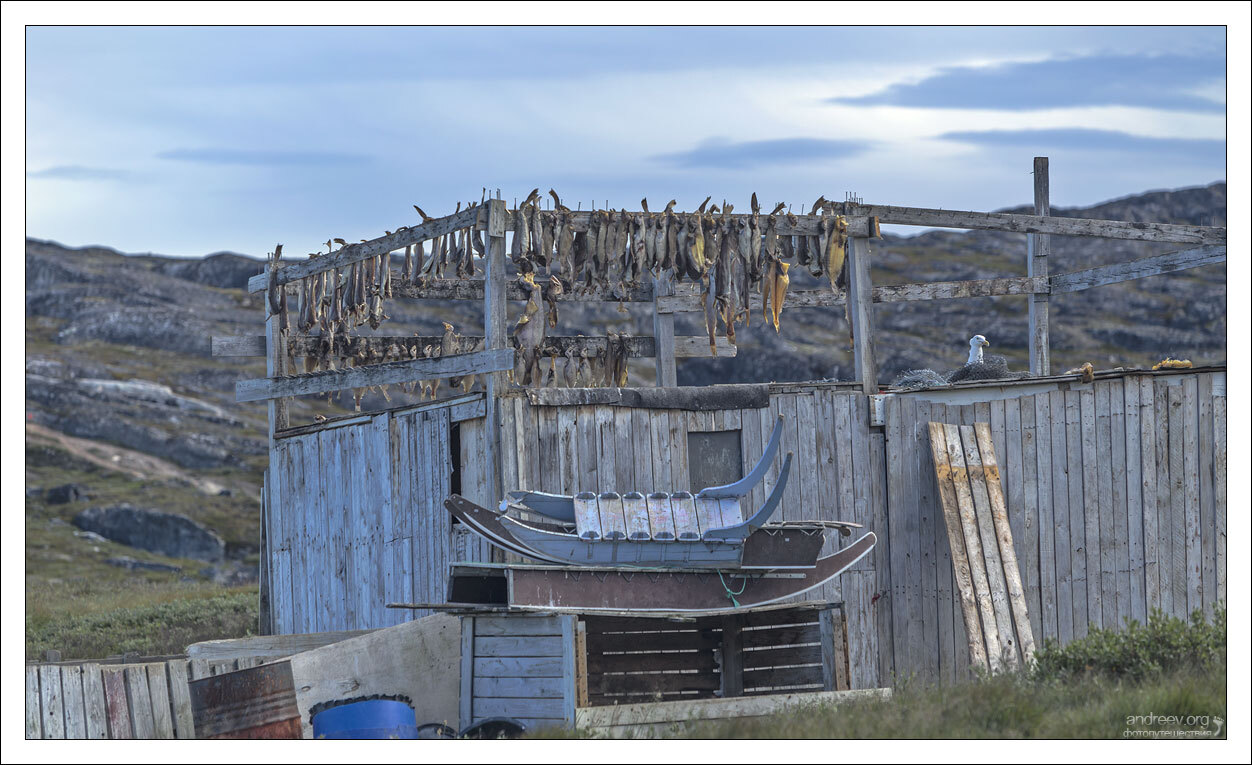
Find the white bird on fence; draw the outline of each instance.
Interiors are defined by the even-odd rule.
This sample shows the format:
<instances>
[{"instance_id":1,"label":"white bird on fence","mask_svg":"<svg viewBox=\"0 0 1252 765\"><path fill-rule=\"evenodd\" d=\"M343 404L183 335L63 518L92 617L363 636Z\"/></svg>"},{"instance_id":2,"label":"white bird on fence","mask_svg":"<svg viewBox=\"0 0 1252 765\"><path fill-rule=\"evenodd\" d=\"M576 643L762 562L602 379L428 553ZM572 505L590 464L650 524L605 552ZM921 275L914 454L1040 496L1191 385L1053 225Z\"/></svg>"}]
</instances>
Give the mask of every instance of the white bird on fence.
<instances>
[{"instance_id":1,"label":"white bird on fence","mask_svg":"<svg viewBox=\"0 0 1252 765\"><path fill-rule=\"evenodd\" d=\"M983 363L983 348L991 345L983 335L979 334L970 338L969 344L970 350L967 364Z\"/></svg>"}]
</instances>

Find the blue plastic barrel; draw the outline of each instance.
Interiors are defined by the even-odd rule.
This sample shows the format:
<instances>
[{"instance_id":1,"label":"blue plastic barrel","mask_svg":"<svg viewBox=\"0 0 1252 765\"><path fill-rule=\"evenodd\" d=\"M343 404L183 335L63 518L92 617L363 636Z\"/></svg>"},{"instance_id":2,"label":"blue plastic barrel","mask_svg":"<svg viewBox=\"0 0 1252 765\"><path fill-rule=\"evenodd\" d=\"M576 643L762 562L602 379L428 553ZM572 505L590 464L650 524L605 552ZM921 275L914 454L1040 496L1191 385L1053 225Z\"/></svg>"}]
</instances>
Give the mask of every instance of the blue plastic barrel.
<instances>
[{"instance_id":1,"label":"blue plastic barrel","mask_svg":"<svg viewBox=\"0 0 1252 765\"><path fill-rule=\"evenodd\" d=\"M318 713L312 719L313 735L315 739L418 739L415 711L405 702L390 700L369 700L340 705Z\"/></svg>"}]
</instances>

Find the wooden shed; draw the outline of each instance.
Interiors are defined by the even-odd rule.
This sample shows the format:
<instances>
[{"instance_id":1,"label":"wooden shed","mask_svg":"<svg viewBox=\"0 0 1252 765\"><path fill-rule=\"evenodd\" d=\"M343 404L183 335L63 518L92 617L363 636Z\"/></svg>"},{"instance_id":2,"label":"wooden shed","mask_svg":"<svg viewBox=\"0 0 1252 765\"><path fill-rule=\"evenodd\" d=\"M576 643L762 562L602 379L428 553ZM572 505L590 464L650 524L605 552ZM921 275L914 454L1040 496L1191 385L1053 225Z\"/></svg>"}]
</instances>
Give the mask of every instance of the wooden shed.
<instances>
[{"instance_id":1,"label":"wooden shed","mask_svg":"<svg viewBox=\"0 0 1252 765\"><path fill-rule=\"evenodd\" d=\"M291 355L315 339L282 329L282 312L269 312L265 338L215 339L219 355L266 354L269 377L239 383L240 400L269 400L271 439L262 521L264 626L276 633L382 628L427 612L385 608L388 602L441 604L450 563L506 559L452 522L442 500L454 492L490 508L511 488L557 492L689 489L714 477L737 478L757 459L776 417L785 418L784 446L797 459L779 517L855 521L878 535L874 552L805 600L842 603L851 689L886 686L905 675L952 682L965 676L969 661L928 444L926 422L991 423L1035 635L1067 641L1085 634L1089 625L1114 626L1158 608L1179 616L1226 598L1226 397L1224 367L1099 372L1087 383L1080 374L1050 374L1047 296L1226 260L1224 228L1048 217L1046 161L1036 163L1036 216L965 212L847 203L849 288L788 292L786 305L847 307L854 335L855 381L694 387L675 386L675 358L698 353L698 343L674 336L673 314L698 309L698 296L663 276L626 294L584 293L569 300L652 303L655 336L635 339L629 353L656 359L658 387L521 389L505 378L515 359L505 327L509 301L519 298L505 274L505 240L515 214L500 199L315 259L273 267L250 282L250 290L266 292L457 230L486 235L483 279L450 279L402 292L404 297L483 300L485 350L445 358L387 362L330 372L292 374ZM907 391L880 389L875 361L871 303L1030 294L1032 377ZM871 237L881 223L1011 231L1030 234L1024 277L885 286L870 283ZM485 392L293 427L284 403L289 397L371 385L469 374L482 375ZM1047 265L1049 235L1091 236L1180 243L1185 249L1124 264L1050 276ZM567 646L574 620L555 615L533 621L552 629ZM376 337L355 341L366 349L429 339ZM601 338L551 338L583 348L606 341ZM773 472L746 504L756 505L775 483ZM794 231L814 230L813 216L798 216ZM586 226L586 213L571 213L572 226Z\"/></svg>"}]
</instances>

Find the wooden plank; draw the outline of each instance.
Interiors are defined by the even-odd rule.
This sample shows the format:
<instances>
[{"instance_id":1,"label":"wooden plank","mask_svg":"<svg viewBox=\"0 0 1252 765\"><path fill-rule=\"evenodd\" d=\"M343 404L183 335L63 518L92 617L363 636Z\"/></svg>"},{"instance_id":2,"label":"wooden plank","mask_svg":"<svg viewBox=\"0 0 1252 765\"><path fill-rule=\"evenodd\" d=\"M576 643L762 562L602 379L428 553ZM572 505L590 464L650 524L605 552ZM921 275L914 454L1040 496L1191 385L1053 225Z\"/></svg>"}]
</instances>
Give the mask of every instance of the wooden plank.
<instances>
[{"instance_id":1,"label":"wooden plank","mask_svg":"<svg viewBox=\"0 0 1252 765\"><path fill-rule=\"evenodd\" d=\"M1114 553L1116 592L1116 624L1120 627L1131 614L1131 581L1129 555L1129 526L1127 488L1125 398L1124 379L1111 380L1110 397L1111 468L1112 487L1113 533L1115 537Z\"/></svg>"},{"instance_id":2,"label":"wooden plank","mask_svg":"<svg viewBox=\"0 0 1252 765\"><path fill-rule=\"evenodd\" d=\"M1023 586L1003 492L999 476L999 469L994 450L990 428L984 423L975 424L975 431L985 476L996 540L998 544L1010 607L1023 662L1028 663L1035 651L1035 640L1029 617L1026 594Z\"/></svg>"},{"instance_id":3,"label":"wooden plank","mask_svg":"<svg viewBox=\"0 0 1252 765\"><path fill-rule=\"evenodd\" d=\"M1029 357L1029 368L1034 376L1044 376L1050 374L1049 333L1049 296L1045 294L1035 294L1028 299ZM1047 279L1049 272L1050 236L1040 233L1027 234L1027 276ZM1050 216L1050 195L1049 162L1047 157L1035 157L1033 168L1034 194L1034 212L1036 216L1045 217Z\"/></svg>"},{"instance_id":4,"label":"wooden plank","mask_svg":"<svg viewBox=\"0 0 1252 765\"><path fill-rule=\"evenodd\" d=\"M1126 468L1125 485L1127 528L1127 562L1129 581L1129 616L1142 624L1146 619L1144 540L1144 524L1142 494L1141 431L1140 418L1140 386L1138 377L1126 377L1123 388L1124 412L1125 464Z\"/></svg>"},{"instance_id":5,"label":"wooden plank","mask_svg":"<svg viewBox=\"0 0 1252 765\"><path fill-rule=\"evenodd\" d=\"M1174 544L1172 483L1170 475L1170 409L1168 401L1168 392L1165 382L1157 378L1149 378L1153 385L1154 414L1156 425L1155 435L1156 443L1156 497L1158 512L1158 536L1159 580L1161 607L1166 614L1176 615L1173 606L1173 548Z\"/></svg>"},{"instance_id":6,"label":"wooden plank","mask_svg":"<svg viewBox=\"0 0 1252 765\"><path fill-rule=\"evenodd\" d=\"M1220 244L1199 247L1136 259L1131 261L1051 276L1049 282L1051 294L1057 294L1089 289L1094 287L1158 275L1209 265L1226 261L1226 245Z\"/></svg>"},{"instance_id":7,"label":"wooden plank","mask_svg":"<svg viewBox=\"0 0 1252 765\"><path fill-rule=\"evenodd\" d=\"M684 411L676 410L669 410L669 457L671 461L672 492L687 491L703 487L692 487L688 462L686 417Z\"/></svg>"},{"instance_id":8,"label":"wooden plank","mask_svg":"<svg viewBox=\"0 0 1252 765\"><path fill-rule=\"evenodd\" d=\"M576 674L575 691L575 707L581 707L590 706L588 681L587 644L587 635L586 622L578 620L575 626L575 670Z\"/></svg>"},{"instance_id":9,"label":"wooden plank","mask_svg":"<svg viewBox=\"0 0 1252 765\"><path fill-rule=\"evenodd\" d=\"M804 686L820 687L822 683L822 673L820 665L779 668L767 668L745 671L745 685L748 689L777 688Z\"/></svg>"},{"instance_id":10,"label":"wooden plank","mask_svg":"<svg viewBox=\"0 0 1252 765\"><path fill-rule=\"evenodd\" d=\"M631 409L624 407L612 407L612 411L615 440L614 454L615 458L615 478L619 493L624 494L631 491L639 491L643 488L636 478L634 467L636 459L634 451L634 439L632 429L632 418Z\"/></svg>"},{"instance_id":11,"label":"wooden plank","mask_svg":"<svg viewBox=\"0 0 1252 765\"><path fill-rule=\"evenodd\" d=\"M905 525L911 513L908 504L909 497L902 464L908 451L903 436L906 415L903 411L906 398L894 396L886 399L884 413L884 427L888 449L886 454L888 495L893 511L888 514L889 535L892 540L907 540ZM913 670L912 659L909 653L909 631L907 583L908 577L908 543L894 544L889 548L892 589L889 602L895 628L892 632L894 664L901 673Z\"/></svg>"},{"instance_id":12,"label":"wooden plank","mask_svg":"<svg viewBox=\"0 0 1252 765\"><path fill-rule=\"evenodd\" d=\"M1197 377L1198 388L1197 393L1198 423L1197 437L1198 453L1198 467L1200 555L1202 582L1201 606L1205 611L1206 617L1211 618L1213 606L1216 601L1215 559L1214 488L1213 400L1213 375L1200 373Z\"/></svg>"},{"instance_id":13,"label":"wooden plank","mask_svg":"<svg viewBox=\"0 0 1252 765\"><path fill-rule=\"evenodd\" d=\"M870 300L874 303L889 303L956 299L995 296L1029 295L1049 292L1047 276L1029 277L992 278L961 281L933 282L875 286L870 291ZM847 304L847 291L827 287L818 289L801 289L789 290L784 301L784 309L810 307L838 307ZM682 292L678 294L657 297L656 310L660 314L701 312L699 294ZM706 337L702 349L697 346L701 338L694 336L687 340L691 345L691 352L706 357L710 355ZM748 308L755 315L760 315L763 300L759 294L750 296ZM720 344L717 353L723 353Z\"/></svg>"},{"instance_id":14,"label":"wooden plank","mask_svg":"<svg viewBox=\"0 0 1252 765\"><path fill-rule=\"evenodd\" d=\"M511 717L515 718L523 716L540 717L561 720L565 715L565 701L559 698L548 699L510 698L509 699L481 698L475 697L473 701L473 717L475 721L491 717Z\"/></svg>"},{"instance_id":15,"label":"wooden plank","mask_svg":"<svg viewBox=\"0 0 1252 765\"><path fill-rule=\"evenodd\" d=\"M588 691L593 695L618 694L659 694L692 691L718 691L721 685L721 677L718 673L669 672L657 672L620 675L598 675L591 678Z\"/></svg>"},{"instance_id":16,"label":"wooden plank","mask_svg":"<svg viewBox=\"0 0 1252 765\"><path fill-rule=\"evenodd\" d=\"M527 636L559 636L561 632L560 622L550 617L494 616L477 616L475 620L475 635L479 637L514 636L518 637Z\"/></svg>"},{"instance_id":17,"label":"wooden plank","mask_svg":"<svg viewBox=\"0 0 1252 765\"><path fill-rule=\"evenodd\" d=\"M1100 514L1103 503L1100 494L1099 467L1101 456L1098 451L1099 438L1096 423L1096 400L1094 387L1080 390L1079 401L1082 453L1082 486L1081 499L1084 512L1083 541L1084 545L1087 622L1097 627L1104 627L1101 595L1102 574L1100 540ZM1074 496L1071 492L1071 508L1074 504Z\"/></svg>"},{"instance_id":18,"label":"wooden plank","mask_svg":"<svg viewBox=\"0 0 1252 765\"><path fill-rule=\"evenodd\" d=\"M492 657L474 656L472 663L473 678L504 677L522 677L526 678L547 677L561 678L563 660L561 656L541 657ZM462 695L462 703L469 697Z\"/></svg>"},{"instance_id":19,"label":"wooden plank","mask_svg":"<svg viewBox=\"0 0 1252 765\"><path fill-rule=\"evenodd\" d=\"M660 410L654 411L640 410L647 420L652 463L652 491L656 492L669 493L678 489L672 478L671 468L669 428L669 410Z\"/></svg>"},{"instance_id":20,"label":"wooden plank","mask_svg":"<svg viewBox=\"0 0 1252 765\"><path fill-rule=\"evenodd\" d=\"M559 699L563 698L563 679L554 677L536 678L511 678L477 677L474 683L475 703L486 698L512 698Z\"/></svg>"},{"instance_id":21,"label":"wooden plank","mask_svg":"<svg viewBox=\"0 0 1252 765\"><path fill-rule=\"evenodd\" d=\"M123 668L107 668L102 670L103 683L107 709L108 731L108 739L129 739L138 737L132 726L125 672Z\"/></svg>"},{"instance_id":22,"label":"wooden plank","mask_svg":"<svg viewBox=\"0 0 1252 765\"><path fill-rule=\"evenodd\" d=\"M743 652L742 660L744 668L749 669L822 664L827 653L827 628L822 628L822 643L818 644L764 648Z\"/></svg>"},{"instance_id":23,"label":"wooden plank","mask_svg":"<svg viewBox=\"0 0 1252 765\"><path fill-rule=\"evenodd\" d=\"M188 662L184 660L172 660L167 662L169 682L169 689L172 708L172 716L176 737L180 739L189 739L196 738L188 682Z\"/></svg>"},{"instance_id":24,"label":"wooden plank","mask_svg":"<svg viewBox=\"0 0 1252 765\"><path fill-rule=\"evenodd\" d=\"M872 284L869 265L869 239L858 237L849 237L847 244L847 272L849 284L848 306L852 330L855 375L866 395L872 395L878 392L878 370L874 352L874 328L872 308Z\"/></svg>"},{"instance_id":25,"label":"wooden plank","mask_svg":"<svg viewBox=\"0 0 1252 765\"><path fill-rule=\"evenodd\" d=\"M477 207L471 207L454 214L436 219L361 243L345 245L338 250L306 260L290 262L278 270L277 284L284 285L311 275L349 266L354 263L401 249L408 245L421 242L475 225L481 209ZM268 285L269 273L262 273L249 279L248 291L252 293L263 291Z\"/></svg>"},{"instance_id":26,"label":"wooden plank","mask_svg":"<svg viewBox=\"0 0 1252 765\"><path fill-rule=\"evenodd\" d=\"M560 493L562 489L560 481L560 459L557 429L557 409L552 407L534 407L539 428L531 435L536 438L537 456L539 463L541 483L538 488L542 491Z\"/></svg>"},{"instance_id":27,"label":"wooden plank","mask_svg":"<svg viewBox=\"0 0 1252 765\"><path fill-rule=\"evenodd\" d=\"M1051 633L1044 633L1043 593L1041 589L1040 562L1041 527L1051 534L1051 524L1041 526L1039 503L1038 441L1039 433L1036 423L1035 396L1026 396L1017 401L1020 414L1022 482L1021 498L1023 523L1026 538L1022 546L1024 555L1019 557L1019 562L1024 561L1023 582L1025 586L1032 633L1037 642L1041 642L1056 630L1053 625ZM1054 577L1049 587L1055 588ZM1051 539L1047 547L1051 554Z\"/></svg>"},{"instance_id":28,"label":"wooden plank","mask_svg":"<svg viewBox=\"0 0 1252 765\"><path fill-rule=\"evenodd\" d=\"M1226 430L1227 420L1227 396L1214 396L1213 404L1214 482L1214 546L1215 593L1217 601L1226 602L1227 592L1226 584L1227 580L1227 453Z\"/></svg>"},{"instance_id":29,"label":"wooden plank","mask_svg":"<svg viewBox=\"0 0 1252 765\"><path fill-rule=\"evenodd\" d=\"M236 401L243 402L322 393L418 380L435 379L508 370L513 368L514 351L508 347L442 357L405 360L360 367L275 378L258 378L236 382Z\"/></svg>"},{"instance_id":30,"label":"wooden plank","mask_svg":"<svg viewBox=\"0 0 1252 765\"><path fill-rule=\"evenodd\" d=\"M87 738L82 676L83 668L78 665L65 665L60 667L61 683L63 698L64 722L65 739L79 740Z\"/></svg>"},{"instance_id":31,"label":"wooden plank","mask_svg":"<svg viewBox=\"0 0 1252 765\"><path fill-rule=\"evenodd\" d=\"M613 407L601 406L596 408L595 415L595 428L597 440L598 474L598 480L600 487L600 492L614 492L621 488L617 486L616 475L616 437L614 425ZM622 489L629 491L629 486ZM602 524L605 522L602 514Z\"/></svg>"},{"instance_id":32,"label":"wooden plank","mask_svg":"<svg viewBox=\"0 0 1252 765\"><path fill-rule=\"evenodd\" d=\"M129 665L124 670L127 695L129 699L129 710L131 723L134 731L134 737L138 739L154 739L156 734L152 702L148 686L146 668L142 665Z\"/></svg>"},{"instance_id":33,"label":"wooden plank","mask_svg":"<svg viewBox=\"0 0 1252 765\"><path fill-rule=\"evenodd\" d=\"M1144 241L1210 244L1224 244L1226 240L1226 228L1140 222L1130 222L1035 215L973 212L883 205L858 205L855 213L878 217L881 224L890 224L1001 231L1029 234L1051 234L1075 236L1087 236Z\"/></svg>"},{"instance_id":34,"label":"wooden plank","mask_svg":"<svg viewBox=\"0 0 1252 765\"><path fill-rule=\"evenodd\" d=\"M171 696L166 674L166 667L165 662L159 663L148 663L144 665L146 671L152 707L155 738L160 739L175 739L175 733L171 705Z\"/></svg>"},{"instance_id":35,"label":"wooden plank","mask_svg":"<svg viewBox=\"0 0 1252 765\"><path fill-rule=\"evenodd\" d=\"M558 636L474 636L474 657L546 657L562 655L562 638Z\"/></svg>"},{"instance_id":36,"label":"wooden plank","mask_svg":"<svg viewBox=\"0 0 1252 765\"><path fill-rule=\"evenodd\" d=\"M939 468L933 442L927 447L921 447L924 475L920 478L924 491L930 491L930 499L934 540L934 565L939 672L939 680L946 685L957 682L956 652L967 650L960 634L961 625L953 625L954 614L960 610L959 594L954 597L954 579L952 555L945 514L944 492L952 489L941 487L939 479ZM932 402L923 409L919 407L919 425L923 422L937 422L946 417L946 406ZM925 438L932 439L928 425Z\"/></svg>"},{"instance_id":37,"label":"wooden plank","mask_svg":"<svg viewBox=\"0 0 1252 765\"><path fill-rule=\"evenodd\" d=\"M946 426L940 422L930 422L929 427L930 442L937 478L937 484L944 515L945 526L950 544L950 552L968 643L968 655L971 664L980 669L988 669L988 656L983 639L980 618L981 604L975 590L973 570L964 540L965 518L960 506L961 500L957 492L957 479L962 483L964 494L968 492L968 483L964 478L954 479L952 461L957 455L949 455ZM991 608L988 602L987 611Z\"/></svg>"},{"instance_id":38,"label":"wooden plank","mask_svg":"<svg viewBox=\"0 0 1252 765\"><path fill-rule=\"evenodd\" d=\"M918 430L921 420L917 412L916 400L910 397L903 401L901 436L905 453L902 462L903 476L910 500L901 508L905 513L904 535L895 537L896 545L906 547L905 589L906 611L909 627L907 641L910 670L926 683L933 682L933 641L928 641L925 628L922 583L922 540L925 533L922 529L922 514L919 491L918 460L919 447ZM895 664L899 667L898 656Z\"/></svg>"},{"instance_id":39,"label":"wooden plank","mask_svg":"<svg viewBox=\"0 0 1252 765\"><path fill-rule=\"evenodd\" d=\"M459 700L459 727L463 728L473 721L474 682L480 675L478 669L479 656L475 651L475 629L474 625L476 617L466 616L460 618L461 634ZM514 658L509 662L517 662Z\"/></svg>"},{"instance_id":40,"label":"wooden plank","mask_svg":"<svg viewBox=\"0 0 1252 765\"><path fill-rule=\"evenodd\" d=\"M643 671L691 670L696 671L716 671L719 665L711 649L698 651L683 651L619 654L591 653L587 659L589 671L592 675L607 673L627 673Z\"/></svg>"},{"instance_id":41,"label":"wooden plank","mask_svg":"<svg viewBox=\"0 0 1252 765\"><path fill-rule=\"evenodd\" d=\"M39 666L27 664L25 668L25 701L24 708L25 712L24 723L25 739L31 740L44 738L42 731L42 716Z\"/></svg>"},{"instance_id":42,"label":"wooden plank","mask_svg":"<svg viewBox=\"0 0 1252 765\"><path fill-rule=\"evenodd\" d=\"M653 285L655 300L653 315L653 327L656 346L656 385L663 387L673 387L677 386L674 340L674 316L661 310L661 303L664 298L673 295L674 287L672 272L667 272L658 277L654 277Z\"/></svg>"},{"instance_id":43,"label":"wooden plank","mask_svg":"<svg viewBox=\"0 0 1252 765\"><path fill-rule=\"evenodd\" d=\"M1191 612L1188 600L1188 573L1187 566L1188 532L1186 495L1187 477L1185 472L1186 456L1186 431L1183 388L1180 384L1167 387L1169 414L1169 473L1170 479L1172 555L1170 580L1173 598L1174 614L1184 618Z\"/></svg>"},{"instance_id":44,"label":"wooden plank","mask_svg":"<svg viewBox=\"0 0 1252 765\"><path fill-rule=\"evenodd\" d=\"M868 699L885 699L890 697L890 688L833 692L809 692L763 695L754 697L723 699L717 698L655 702L592 707L578 711L578 728L604 732L615 737L640 735L642 726L657 725L655 735L662 734L673 725L692 720L708 720L766 716L810 705L839 703L844 701Z\"/></svg>"},{"instance_id":45,"label":"wooden plank","mask_svg":"<svg viewBox=\"0 0 1252 765\"><path fill-rule=\"evenodd\" d=\"M65 718L63 706L63 691L61 685L61 675L56 665L44 664L38 666L39 686L39 707L41 718L42 739L64 739L66 735Z\"/></svg>"},{"instance_id":46,"label":"wooden plank","mask_svg":"<svg viewBox=\"0 0 1252 765\"><path fill-rule=\"evenodd\" d=\"M1018 666L1017 654L1019 647L1014 628L1009 601L1008 588L991 509L987 479L975 433L975 426L962 425L959 431L964 453L977 526L986 567L986 575L990 589L992 606L996 621L996 629L1001 651L1001 665L1010 668ZM984 623L984 633L988 628L988 624Z\"/></svg>"},{"instance_id":47,"label":"wooden plank","mask_svg":"<svg viewBox=\"0 0 1252 765\"><path fill-rule=\"evenodd\" d=\"M447 301L452 300L481 301L485 293L485 280L473 278L450 278L446 276L420 285L406 285L398 283L394 286L393 295L398 298ZM561 303L602 303L653 302L653 293L651 284L626 285L623 295L612 289L594 288L587 291L565 292L560 299ZM505 282L505 297L506 301L525 302L529 294L529 288L523 288L515 279Z\"/></svg>"},{"instance_id":48,"label":"wooden plank","mask_svg":"<svg viewBox=\"0 0 1252 765\"><path fill-rule=\"evenodd\" d=\"M634 483L635 489L646 496L650 493L665 490L660 488L654 476L655 455L652 447L651 434L652 413L644 409L634 409L631 413L630 425L634 455Z\"/></svg>"},{"instance_id":49,"label":"wooden plank","mask_svg":"<svg viewBox=\"0 0 1252 765\"><path fill-rule=\"evenodd\" d=\"M578 664L577 631L577 616L573 614L563 614L554 618L560 623L562 654L562 664L561 697L563 704L563 716L567 725L572 727L575 721L577 705Z\"/></svg>"},{"instance_id":50,"label":"wooden plank","mask_svg":"<svg viewBox=\"0 0 1252 765\"><path fill-rule=\"evenodd\" d=\"M87 663L82 666L82 679L85 720L85 737L89 739L105 739L109 737L108 728L108 716L105 698L103 681L100 665L93 663Z\"/></svg>"},{"instance_id":51,"label":"wooden plank","mask_svg":"<svg viewBox=\"0 0 1252 765\"><path fill-rule=\"evenodd\" d=\"M1152 376L1145 375L1138 378L1139 400L1140 490L1143 534L1144 582L1144 595L1146 611L1161 607L1160 590L1160 574L1158 538L1157 472L1156 465L1156 424Z\"/></svg>"},{"instance_id":52,"label":"wooden plank","mask_svg":"<svg viewBox=\"0 0 1252 765\"><path fill-rule=\"evenodd\" d=\"M1203 564L1201 526L1199 448L1198 429L1199 422L1198 405L1198 385L1197 376L1189 375L1182 378L1183 410L1184 490L1185 523L1184 528L1186 571L1186 591L1187 609L1189 613L1206 607L1203 596Z\"/></svg>"},{"instance_id":53,"label":"wooden plank","mask_svg":"<svg viewBox=\"0 0 1252 765\"><path fill-rule=\"evenodd\" d=\"M1114 628L1121 626L1117 617L1117 593L1115 515L1113 489L1113 477L1111 433L1111 381L1096 381L1094 394L1096 433L1096 448L1095 452L1098 493L1098 524L1096 529L1099 551L1100 586L1097 591L1100 599L1100 619L1103 626Z\"/></svg>"}]
</instances>

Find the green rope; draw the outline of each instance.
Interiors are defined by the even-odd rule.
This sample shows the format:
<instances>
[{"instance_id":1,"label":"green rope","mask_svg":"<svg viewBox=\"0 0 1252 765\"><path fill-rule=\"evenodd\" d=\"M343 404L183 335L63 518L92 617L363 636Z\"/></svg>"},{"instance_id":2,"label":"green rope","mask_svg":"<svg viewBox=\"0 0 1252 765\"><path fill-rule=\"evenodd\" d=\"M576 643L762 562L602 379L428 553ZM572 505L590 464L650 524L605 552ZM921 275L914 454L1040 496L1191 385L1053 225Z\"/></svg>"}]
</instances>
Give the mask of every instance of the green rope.
<instances>
[{"instance_id":1,"label":"green rope","mask_svg":"<svg viewBox=\"0 0 1252 765\"><path fill-rule=\"evenodd\" d=\"M742 595L745 589L748 580L745 576L743 584L737 592L731 590L726 584L721 571L719 570L718 572L720 580L726 595L732 602L735 608L739 608L740 604L735 597L738 595Z\"/></svg>"}]
</instances>

